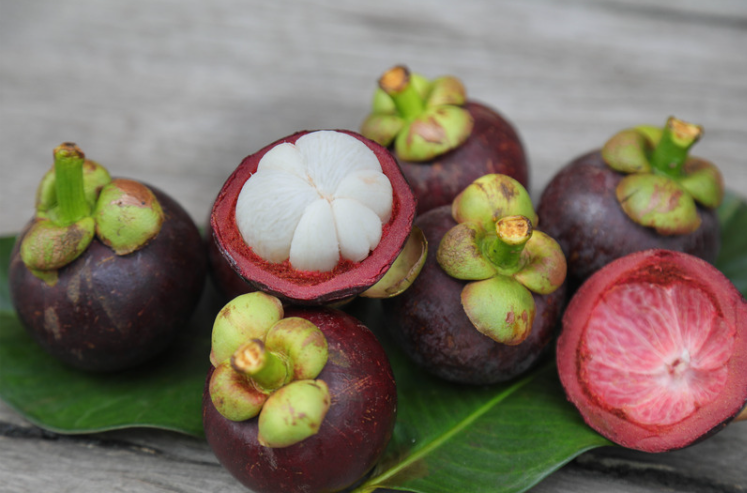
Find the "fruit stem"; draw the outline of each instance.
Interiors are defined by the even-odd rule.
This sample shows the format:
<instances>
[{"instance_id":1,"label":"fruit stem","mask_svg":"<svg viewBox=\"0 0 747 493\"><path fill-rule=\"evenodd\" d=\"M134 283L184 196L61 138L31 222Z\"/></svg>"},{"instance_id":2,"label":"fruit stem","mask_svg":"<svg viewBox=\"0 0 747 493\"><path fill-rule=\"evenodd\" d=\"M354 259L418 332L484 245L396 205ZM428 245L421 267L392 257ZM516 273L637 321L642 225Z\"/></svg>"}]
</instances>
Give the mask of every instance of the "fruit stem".
<instances>
[{"instance_id":1,"label":"fruit stem","mask_svg":"<svg viewBox=\"0 0 747 493\"><path fill-rule=\"evenodd\" d=\"M496 224L496 229L497 237L486 247L486 254L491 261L502 270L509 272L517 271L521 266L521 259L525 244L531 237L533 232L531 221L526 216L518 215L502 217Z\"/></svg>"},{"instance_id":2,"label":"fruit stem","mask_svg":"<svg viewBox=\"0 0 747 493\"><path fill-rule=\"evenodd\" d=\"M404 119L409 120L413 119L420 115L424 109L424 102L413 85L410 82L410 73L407 67L403 66L395 66L383 74L379 81L379 86L383 90L392 98L399 113Z\"/></svg>"},{"instance_id":3,"label":"fruit stem","mask_svg":"<svg viewBox=\"0 0 747 493\"><path fill-rule=\"evenodd\" d=\"M231 365L234 370L252 379L261 388L267 390L274 390L279 388L286 384L290 374L288 364L284 360L274 353L270 351L266 351L263 341L257 339L253 339L239 347L231 357Z\"/></svg>"},{"instance_id":4,"label":"fruit stem","mask_svg":"<svg viewBox=\"0 0 747 493\"><path fill-rule=\"evenodd\" d=\"M667 175L675 177L680 176L683 165L687 159L690 148L699 140L703 133L702 127L682 121L674 117L670 117L667 121L660 140L653 152L651 159L652 166L657 170Z\"/></svg>"},{"instance_id":5,"label":"fruit stem","mask_svg":"<svg viewBox=\"0 0 747 493\"><path fill-rule=\"evenodd\" d=\"M67 226L89 215L90 209L85 197L83 182L83 173L84 153L73 143L62 144L54 149L55 184L59 209L59 213L56 223L60 226Z\"/></svg>"}]
</instances>

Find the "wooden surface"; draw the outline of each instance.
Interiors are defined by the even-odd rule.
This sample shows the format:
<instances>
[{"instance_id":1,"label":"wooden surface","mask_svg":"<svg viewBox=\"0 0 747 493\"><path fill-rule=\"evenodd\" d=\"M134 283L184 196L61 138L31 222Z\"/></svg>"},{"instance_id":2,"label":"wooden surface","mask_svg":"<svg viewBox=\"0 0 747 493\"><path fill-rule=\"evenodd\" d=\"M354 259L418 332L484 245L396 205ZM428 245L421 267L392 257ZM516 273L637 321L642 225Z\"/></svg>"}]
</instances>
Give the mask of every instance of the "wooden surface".
<instances>
[{"instance_id":1,"label":"wooden surface","mask_svg":"<svg viewBox=\"0 0 747 493\"><path fill-rule=\"evenodd\" d=\"M116 175L136 178L168 191L202 224L224 179L248 153L299 129L357 128L364 117L378 76L393 64L404 63L427 76L458 74L472 97L498 109L517 126L530 157L532 194L537 197L554 172L568 160L601 144L617 130L640 123L662 124L669 114L704 125L706 135L693 152L719 164L730 188L747 196L747 9L745 1L477 1L347 1L141 0L114 3L90 0L0 1L0 234L15 234L31 216L36 185L51 163L51 150L63 141L74 141ZM157 430L128 430L85 436L58 436L38 429L0 402L0 491L5 492L232 492L244 491L220 466L204 442ZM739 423L693 448L654 456L616 449L598 450L582 455L535 487L532 492L574 492L747 491L747 424Z\"/></svg>"}]
</instances>

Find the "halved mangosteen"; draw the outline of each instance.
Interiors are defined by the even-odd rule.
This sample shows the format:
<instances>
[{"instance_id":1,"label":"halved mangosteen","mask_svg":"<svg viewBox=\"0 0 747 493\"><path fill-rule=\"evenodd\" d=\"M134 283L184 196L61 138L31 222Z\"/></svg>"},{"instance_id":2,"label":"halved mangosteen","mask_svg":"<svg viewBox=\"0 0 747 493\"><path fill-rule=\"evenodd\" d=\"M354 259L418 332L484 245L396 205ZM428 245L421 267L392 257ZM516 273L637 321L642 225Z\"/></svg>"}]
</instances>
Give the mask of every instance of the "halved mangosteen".
<instances>
[{"instance_id":1,"label":"halved mangosteen","mask_svg":"<svg viewBox=\"0 0 747 493\"><path fill-rule=\"evenodd\" d=\"M313 305L341 302L363 293L383 279L397 259L408 264L395 270L402 275L389 276L369 294L385 292L389 296L405 289L416 275L425 259L423 234L415 234L412 241L422 246L420 255L400 255L411 236L416 207L415 198L394 157L383 147L354 132L342 130L301 131L275 142L244 159L227 180L214 203L210 224L218 250L237 273L256 289L273 294L286 302Z\"/></svg>"}]
</instances>

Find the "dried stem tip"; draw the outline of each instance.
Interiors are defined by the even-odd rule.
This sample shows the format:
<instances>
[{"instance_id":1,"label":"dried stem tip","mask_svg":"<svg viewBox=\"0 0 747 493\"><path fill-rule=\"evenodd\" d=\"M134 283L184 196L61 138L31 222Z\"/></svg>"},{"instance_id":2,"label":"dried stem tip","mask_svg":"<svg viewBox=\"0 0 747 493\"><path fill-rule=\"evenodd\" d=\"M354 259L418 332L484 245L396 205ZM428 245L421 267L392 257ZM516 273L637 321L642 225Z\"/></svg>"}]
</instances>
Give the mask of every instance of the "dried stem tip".
<instances>
[{"instance_id":1,"label":"dried stem tip","mask_svg":"<svg viewBox=\"0 0 747 493\"><path fill-rule=\"evenodd\" d=\"M402 65L398 65L390 69L383 74L379 80L379 86L388 94L396 94L401 92L408 87L410 80L410 73L408 68Z\"/></svg>"},{"instance_id":2,"label":"dried stem tip","mask_svg":"<svg viewBox=\"0 0 747 493\"><path fill-rule=\"evenodd\" d=\"M502 217L496 224L496 231L500 239L507 244L516 246L525 244L532 235L533 230L531 222L527 217L520 215Z\"/></svg>"}]
</instances>

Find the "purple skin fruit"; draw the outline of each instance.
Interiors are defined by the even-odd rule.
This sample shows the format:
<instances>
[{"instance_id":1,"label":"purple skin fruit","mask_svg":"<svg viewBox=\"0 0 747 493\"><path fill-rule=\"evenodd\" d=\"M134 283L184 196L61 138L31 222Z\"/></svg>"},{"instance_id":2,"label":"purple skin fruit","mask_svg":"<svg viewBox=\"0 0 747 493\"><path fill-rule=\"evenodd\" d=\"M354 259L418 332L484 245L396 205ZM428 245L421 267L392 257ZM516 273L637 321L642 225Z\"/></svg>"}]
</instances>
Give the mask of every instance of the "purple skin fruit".
<instances>
[{"instance_id":1,"label":"purple skin fruit","mask_svg":"<svg viewBox=\"0 0 747 493\"><path fill-rule=\"evenodd\" d=\"M394 377L385 352L373 334L355 318L338 310L323 308L316 309L295 308L285 311L285 317L302 317L314 323L324 334L328 342L329 360L316 378L327 383L331 397L331 405L317 433L293 445L279 448L264 447L258 443L258 418L237 422L228 420L217 411L206 388L203 400L203 419L207 440L221 463L234 477L251 490L259 493L280 491L288 493L305 492L340 491L355 483L368 474L381 456L393 433L396 411L396 390Z\"/></svg>"},{"instance_id":2,"label":"purple skin fruit","mask_svg":"<svg viewBox=\"0 0 747 493\"><path fill-rule=\"evenodd\" d=\"M116 371L135 366L152 358L165 349L186 325L201 295L206 274L206 263L198 230L186 211L176 202L158 189L150 186L166 215L161 230L144 248L123 256L118 256L95 237L86 251L71 263L58 270L59 281L53 287L34 276L21 259L19 251L24 232L20 235L12 253L9 277L12 301L19 317L29 333L44 350L65 363L82 370L101 372Z\"/></svg>"},{"instance_id":3,"label":"purple skin fruit","mask_svg":"<svg viewBox=\"0 0 747 493\"><path fill-rule=\"evenodd\" d=\"M559 243L567 259L569 290L574 291L592 274L615 259L637 251L655 248L684 252L714 263L720 247L719 223L715 210L698 205L697 212L701 220L701 226L692 233L667 236L661 235L651 228L637 224L625 214L616 197L616 187L625 175L609 168L604 161L599 151L593 151L576 159L564 167L552 180L544 191L537 210L540 227Z\"/></svg>"},{"instance_id":4,"label":"purple skin fruit","mask_svg":"<svg viewBox=\"0 0 747 493\"><path fill-rule=\"evenodd\" d=\"M477 178L487 174L504 174L512 177L528 188L529 179L527 162L524 149L515 128L497 112L480 103L469 101L464 106L473 118L474 126L469 138L459 147L428 162L421 163L406 161L394 154L418 201L418 215L434 208L452 203L454 197Z\"/></svg>"},{"instance_id":5,"label":"purple skin fruit","mask_svg":"<svg viewBox=\"0 0 747 493\"><path fill-rule=\"evenodd\" d=\"M555 328L564 305L565 284L549 295L532 294L537 308L530 335L521 343L513 346L499 343L477 331L466 315L460 300L460 294L467 282L453 278L445 273L436 260L436 247L431 247L426 262L416 282L405 293L384 302L384 311L390 319L389 327L404 351L419 365L434 375L449 381L482 385L506 381L526 372L538 362L555 336ZM438 246L441 239L456 224L449 206L442 206L416 218L415 224L422 229L430 245Z\"/></svg>"}]
</instances>

